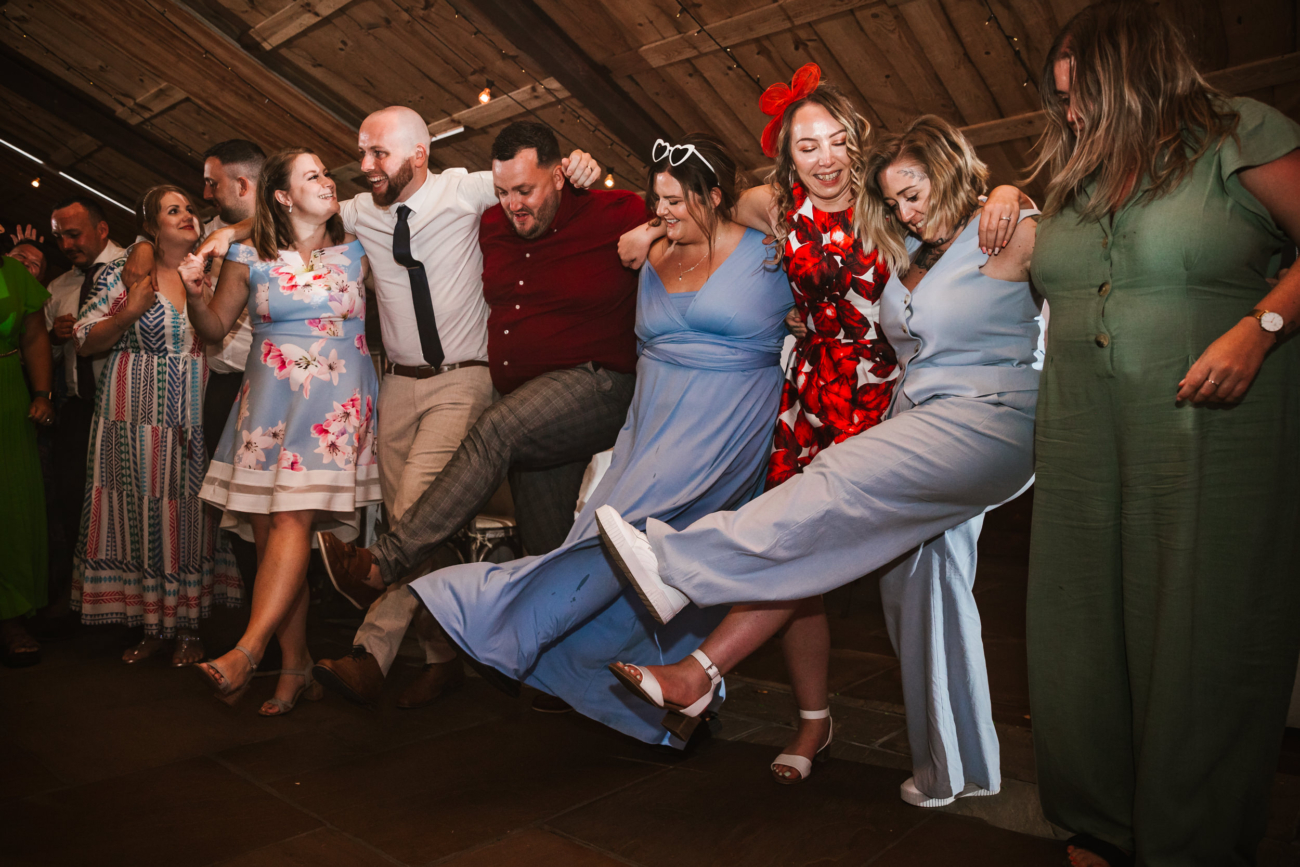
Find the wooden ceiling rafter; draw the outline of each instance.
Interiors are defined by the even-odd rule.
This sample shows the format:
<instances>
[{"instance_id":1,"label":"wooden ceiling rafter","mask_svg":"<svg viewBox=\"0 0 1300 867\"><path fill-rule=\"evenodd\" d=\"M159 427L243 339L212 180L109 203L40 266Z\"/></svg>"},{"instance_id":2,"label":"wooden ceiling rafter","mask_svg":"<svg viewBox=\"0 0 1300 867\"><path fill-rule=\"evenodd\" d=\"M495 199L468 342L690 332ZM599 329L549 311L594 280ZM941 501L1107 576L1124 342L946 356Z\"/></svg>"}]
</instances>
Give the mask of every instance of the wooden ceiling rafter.
<instances>
[{"instance_id":1,"label":"wooden ceiling rafter","mask_svg":"<svg viewBox=\"0 0 1300 867\"><path fill-rule=\"evenodd\" d=\"M279 11L248 31L249 37L257 42L263 50L270 51L303 31L325 19L350 4L354 0L292 0Z\"/></svg>"},{"instance_id":2,"label":"wooden ceiling rafter","mask_svg":"<svg viewBox=\"0 0 1300 867\"><path fill-rule=\"evenodd\" d=\"M101 102L79 91L4 44L0 42L0 81L23 81L26 97L63 118L77 128L88 131L87 136L112 148L127 158L163 177L187 187L194 187L195 172L201 172L201 164L176 153L138 127L123 120Z\"/></svg>"},{"instance_id":3,"label":"wooden ceiling rafter","mask_svg":"<svg viewBox=\"0 0 1300 867\"><path fill-rule=\"evenodd\" d=\"M318 151L327 163L343 161L351 155L356 132L262 64L217 29L176 0L99 0L98 5L122 25L102 34L104 40L133 59L160 80L168 81L188 92L212 114L239 130L264 129L263 141L274 149L292 144L308 144ZM81 9L67 0L46 0L61 7L69 17L83 19ZM143 43L154 50L143 52L139 50Z\"/></svg>"},{"instance_id":4,"label":"wooden ceiling rafter","mask_svg":"<svg viewBox=\"0 0 1300 867\"><path fill-rule=\"evenodd\" d=\"M534 59L545 73L553 76L572 94L633 154L648 152L654 140L664 134L657 122L611 80L577 43L531 0L472 0L472 8L492 22L494 28L502 33L509 42Z\"/></svg>"},{"instance_id":5,"label":"wooden ceiling rafter","mask_svg":"<svg viewBox=\"0 0 1300 867\"><path fill-rule=\"evenodd\" d=\"M635 50L609 59L605 65L616 75L626 75L658 68L703 55L721 51L717 44L730 48L749 41L788 30L798 25L832 17L863 6L885 6L885 0L782 0L775 3L720 20L706 23L708 34L695 28L646 44Z\"/></svg>"}]
</instances>

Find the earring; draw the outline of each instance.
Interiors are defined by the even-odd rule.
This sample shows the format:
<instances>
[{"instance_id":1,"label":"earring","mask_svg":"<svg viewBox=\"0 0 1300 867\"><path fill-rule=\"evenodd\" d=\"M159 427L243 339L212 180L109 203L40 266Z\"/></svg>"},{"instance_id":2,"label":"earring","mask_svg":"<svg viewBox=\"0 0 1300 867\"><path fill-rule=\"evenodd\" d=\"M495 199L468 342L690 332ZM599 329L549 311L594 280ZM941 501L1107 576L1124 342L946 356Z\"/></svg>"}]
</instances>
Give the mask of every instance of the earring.
<instances>
[{"instance_id":1,"label":"earring","mask_svg":"<svg viewBox=\"0 0 1300 867\"><path fill-rule=\"evenodd\" d=\"M289 203L288 208L288 213L291 214L292 212L292 203Z\"/></svg>"}]
</instances>

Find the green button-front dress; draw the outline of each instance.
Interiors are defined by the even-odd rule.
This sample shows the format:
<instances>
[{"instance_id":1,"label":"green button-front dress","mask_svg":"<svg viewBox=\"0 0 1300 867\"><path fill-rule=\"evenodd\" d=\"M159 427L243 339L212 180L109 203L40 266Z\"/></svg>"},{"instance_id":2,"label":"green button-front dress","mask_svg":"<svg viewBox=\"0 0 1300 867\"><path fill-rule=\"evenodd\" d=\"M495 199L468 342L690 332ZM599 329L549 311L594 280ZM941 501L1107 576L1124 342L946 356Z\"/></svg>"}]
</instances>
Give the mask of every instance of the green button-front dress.
<instances>
[{"instance_id":1,"label":"green button-front dress","mask_svg":"<svg viewBox=\"0 0 1300 867\"><path fill-rule=\"evenodd\" d=\"M1134 849L1143 865L1251 864L1265 828L1267 800L1300 650L1300 340L1290 340L1270 352L1243 403L1228 409L1175 404L1178 384L1199 354L1261 302L1287 237L1237 178L1238 171L1280 158L1300 146L1300 127L1261 103L1237 98L1238 136L1201 158L1175 191L1154 201L1131 201L1110 219L1082 223L1070 209L1040 222L1031 274L1050 304L1050 324L1037 413L1035 502L1028 609L1030 688L1040 794L1047 817L1060 826Z\"/></svg>"},{"instance_id":2,"label":"green button-front dress","mask_svg":"<svg viewBox=\"0 0 1300 867\"><path fill-rule=\"evenodd\" d=\"M36 442L36 429L28 414L32 398L22 374L21 344L25 316L40 310L49 295L20 262L7 256L0 260L0 456L4 456L0 475L0 581L0 621L28 614L46 604L48 550L44 496Z\"/></svg>"}]
</instances>

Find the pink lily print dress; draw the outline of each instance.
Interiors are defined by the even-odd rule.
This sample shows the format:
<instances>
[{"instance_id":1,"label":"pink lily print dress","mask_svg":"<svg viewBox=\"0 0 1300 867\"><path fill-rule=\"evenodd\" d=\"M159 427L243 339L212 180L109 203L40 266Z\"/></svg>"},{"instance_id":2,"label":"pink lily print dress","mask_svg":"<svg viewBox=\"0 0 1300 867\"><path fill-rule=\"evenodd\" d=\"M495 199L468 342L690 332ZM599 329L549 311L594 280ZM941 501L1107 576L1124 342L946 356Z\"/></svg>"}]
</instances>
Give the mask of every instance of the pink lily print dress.
<instances>
[{"instance_id":1,"label":"pink lily print dress","mask_svg":"<svg viewBox=\"0 0 1300 867\"><path fill-rule=\"evenodd\" d=\"M240 397L234 406L199 495L225 512L221 525L253 539L247 515L310 509L320 510L314 529L331 531L350 541L358 532L360 507L381 502L378 469L375 457L377 378L364 335L366 261L359 241L314 251L306 263L297 252L285 250L275 262L261 262L252 246L233 244L225 258L249 266L249 311L254 333Z\"/></svg>"}]
</instances>

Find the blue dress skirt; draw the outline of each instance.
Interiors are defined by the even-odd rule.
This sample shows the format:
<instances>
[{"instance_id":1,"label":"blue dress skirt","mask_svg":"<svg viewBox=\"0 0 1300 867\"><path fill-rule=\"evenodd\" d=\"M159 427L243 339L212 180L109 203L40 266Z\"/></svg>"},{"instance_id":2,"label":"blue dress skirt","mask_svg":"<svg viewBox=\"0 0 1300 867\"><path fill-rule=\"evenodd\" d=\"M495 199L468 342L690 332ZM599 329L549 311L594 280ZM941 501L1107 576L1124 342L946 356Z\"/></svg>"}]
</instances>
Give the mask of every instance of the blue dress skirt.
<instances>
[{"instance_id":1,"label":"blue dress skirt","mask_svg":"<svg viewBox=\"0 0 1300 867\"><path fill-rule=\"evenodd\" d=\"M251 541L253 535L248 515L299 510L317 510L314 529L331 531L350 541L358 535L360 507L380 502L378 467L375 458L377 377L365 340L364 252L358 240L314 251L306 263L296 251L284 250L276 261L261 261L252 246L233 244L226 258L249 266L249 313L254 335L242 385L199 495L224 512L222 526Z\"/></svg>"},{"instance_id":2,"label":"blue dress skirt","mask_svg":"<svg viewBox=\"0 0 1300 867\"><path fill-rule=\"evenodd\" d=\"M663 712L633 697L606 669L611 661L627 659L649 664L675 662L693 650L726 613L727 608L687 609L667 626L658 625L622 581L600 542L593 514L607 503L640 528L650 516L680 528L713 511L736 509L760 491L783 378L778 362L792 295L783 271L764 265L769 256L760 233L748 229L738 246L697 293L670 294L650 264L641 271L636 330L642 347L630 412L615 444L612 464L561 546L549 554L501 564L477 563L449 567L416 580L410 586L456 643L478 661L566 701L582 714L645 742L684 746L659 725Z\"/></svg>"}]
</instances>

